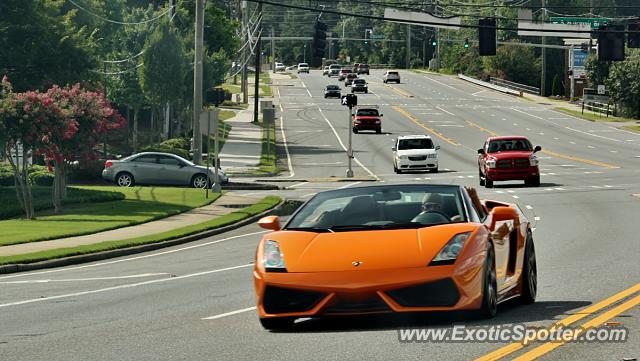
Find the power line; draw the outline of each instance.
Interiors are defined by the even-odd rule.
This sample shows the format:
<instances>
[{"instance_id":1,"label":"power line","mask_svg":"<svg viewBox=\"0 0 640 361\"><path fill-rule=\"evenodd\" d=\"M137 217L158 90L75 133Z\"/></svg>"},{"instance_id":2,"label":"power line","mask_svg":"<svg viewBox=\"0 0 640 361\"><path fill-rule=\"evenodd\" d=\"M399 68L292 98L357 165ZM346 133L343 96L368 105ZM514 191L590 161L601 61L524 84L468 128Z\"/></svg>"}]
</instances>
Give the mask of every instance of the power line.
<instances>
[{"instance_id":1,"label":"power line","mask_svg":"<svg viewBox=\"0 0 640 361\"><path fill-rule=\"evenodd\" d=\"M105 72L97 70L91 70L92 72L104 75L117 75L127 73L132 71L142 66L143 64L142 62L134 67L125 70L114 72Z\"/></svg>"},{"instance_id":2,"label":"power line","mask_svg":"<svg viewBox=\"0 0 640 361\"><path fill-rule=\"evenodd\" d=\"M104 60L101 62L106 63L120 63L127 62L140 56L145 53L145 50L143 50L137 54L125 59L117 60Z\"/></svg>"},{"instance_id":3,"label":"power line","mask_svg":"<svg viewBox=\"0 0 640 361\"><path fill-rule=\"evenodd\" d=\"M72 0L67 0L79 9L84 11L91 15L100 19L104 21L116 24L123 25L139 25L148 23L157 20L162 17L169 13L175 6L171 6L163 13L153 18L138 22L123 22L109 19L102 16L83 7Z\"/></svg>"}]
</instances>

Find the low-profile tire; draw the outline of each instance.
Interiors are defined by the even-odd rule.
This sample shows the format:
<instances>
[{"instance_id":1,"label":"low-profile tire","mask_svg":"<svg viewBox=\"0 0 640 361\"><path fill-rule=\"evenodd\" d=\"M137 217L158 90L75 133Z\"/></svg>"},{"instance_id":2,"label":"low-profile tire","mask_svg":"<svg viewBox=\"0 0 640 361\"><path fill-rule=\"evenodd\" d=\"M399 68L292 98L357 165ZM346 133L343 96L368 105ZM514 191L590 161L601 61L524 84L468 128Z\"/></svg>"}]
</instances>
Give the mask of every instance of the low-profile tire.
<instances>
[{"instance_id":1,"label":"low-profile tire","mask_svg":"<svg viewBox=\"0 0 640 361\"><path fill-rule=\"evenodd\" d=\"M479 170L479 185L481 186L485 186L485 181L484 177L483 177L481 172Z\"/></svg>"},{"instance_id":2,"label":"low-profile tire","mask_svg":"<svg viewBox=\"0 0 640 361\"><path fill-rule=\"evenodd\" d=\"M534 303L537 295L537 265L535 252L535 248L531 232L527 232L527 236L525 250L523 265L523 269L521 281L521 294L519 299L521 303L526 304Z\"/></svg>"},{"instance_id":3,"label":"low-profile tire","mask_svg":"<svg viewBox=\"0 0 640 361\"><path fill-rule=\"evenodd\" d=\"M191 186L194 188L204 189L207 185L208 179L207 181L207 176L204 174L197 174L192 177L191 182Z\"/></svg>"},{"instance_id":4,"label":"low-profile tire","mask_svg":"<svg viewBox=\"0 0 640 361\"><path fill-rule=\"evenodd\" d=\"M295 318L287 317L280 317L276 318L259 318L260 322L263 328L267 330L288 330L292 328L294 324Z\"/></svg>"},{"instance_id":5,"label":"low-profile tire","mask_svg":"<svg viewBox=\"0 0 640 361\"><path fill-rule=\"evenodd\" d=\"M478 317L482 319L489 319L494 317L497 313L497 287L495 263L494 250L490 240L488 243L487 254L483 271L482 300L481 308L477 312Z\"/></svg>"},{"instance_id":6,"label":"low-profile tire","mask_svg":"<svg viewBox=\"0 0 640 361\"><path fill-rule=\"evenodd\" d=\"M492 180L485 176L485 187L488 188L493 188L494 184L493 180Z\"/></svg>"},{"instance_id":7,"label":"low-profile tire","mask_svg":"<svg viewBox=\"0 0 640 361\"><path fill-rule=\"evenodd\" d=\"M439 171L438 167L436 167L430 170L432 171L430 172L434 173L438 173Z\"/></svg>"},{"instance_id":8,"label":"low-profile tire","mask_svg":"<svg viewBox=\"0 0 640 361\"><path fill-rule=\"evenodd\" d=\"M354 128L352 129L353 133L358 134L358 132L359 132L357 128Z\"/></svg>"},{"instance_id":9,"label":"low-profile tire","mask_svg":"<svg viewBox=\"0 0 640 361\"><path fill-rule=\"evenodd\" d=\"M382 132L382 130L380 129L376 129L376 134L381 134Z\"/></svg>"},{"instance_id":10,"label":"low-profile tire","mask_svg":"<svg viewBox=\"0 0 640 361\"><path fill-rule=\"evenodd\" d=\"M130 187L134 185L134 179L133 177L130 173L126 172L121 172L116 175L115 180L116 185L117 185L121 187Z\"/></svg>"},{"instance_id":11,"label":"low-profile tire","mask_svg":"<svg viewBox=\"0 0 640 361\"><path fill-rule=\"evenodd\" d=\"M525 181L525 185L533 187L539 187L540 185L540 177L538 174L538 176Z\"/></svg>"}]
</instances>

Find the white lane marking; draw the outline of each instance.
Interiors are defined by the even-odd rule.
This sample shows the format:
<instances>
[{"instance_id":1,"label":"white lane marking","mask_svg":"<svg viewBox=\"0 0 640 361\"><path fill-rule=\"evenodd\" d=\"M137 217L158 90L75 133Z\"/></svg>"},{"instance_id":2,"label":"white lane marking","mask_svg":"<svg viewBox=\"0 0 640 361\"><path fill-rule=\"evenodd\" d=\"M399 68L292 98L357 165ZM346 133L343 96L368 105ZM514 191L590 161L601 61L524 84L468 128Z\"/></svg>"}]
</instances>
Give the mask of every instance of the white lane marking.
<instances>
[{"instance_id":1,"label":"white lane marking","mask_svg":"<svg viewBox=\"0 0 640 361\"><path fill-rule=\"evenodd\" d=\"M449 89L460 90L452 86L441 82L426 76L424 76L425 78L437 83L446 87L451 88Z\"/></svg>"},{"instance_id":2,"label":"white lane marking","mask_svg":"<svg viewBox=\"0 0 640 361\"><path fill-rule=\"evenodd\" d=\"M571 144L575 145L576 143L577 142L570 141L570 145Z\"/></svg>"},{"instance_id":3,"label":"white lane marking","mask_svg":"<svg viewBox=\"0 0 640 361\"><path fill-rule=\"evenodd\" d=\"M335 128L331 123L322 110L319 105L315 105L318 107L320 113L331 129L338 140L339 144L346 153L347 149ZM379 177L361 163L358 158L354 156L353 158L355 162L369 174L377 180L379 180Z\"/></svg>"},{"instance_id":4,"label":"white lane marking","mask_svg":"<svg viewBox=\"0 0 640 361\"><path fill-rule=\"evenodd\" d=\"M343 189L359 184L363 182L360 181L356 182L350 183L341 187L339 187L339 189Z\"/></svg>"},{"instance_id":5,"label":"white lane marking","mask_svg":"<svg viewBox=\"0 0 640 361\"><path fill-rule=\"evenodd\" d=\"M208 317L202 318L202 320L211 320L218 319L246 312L255 310L258 308L255 306L251 307L250 307L233 311Z\"/></svg>"},{"instance_id":6,"label":"white lane marking","mask_svg":"<svg viewBox=\"0 0 640 361\"><path fill-rule=\"evenodd\" d=\"M440 110L450 115L454 116L456 115L440 107L436 106L435 108Z\"/></svg>"},{"instance_id":7,"label":"white lane marking","mask_svg":"<svg viewBox=\"0 0 640 361\"><path fill-rule=\"evenodd\" d=\"M552 138L555 140L559 140L559 138L557 137Z\"/></svg>"},{"instance_id":8,"label":"white lane marking","mask_svg":"<svg viewBox=\"0 0 640 361\"><path fill-rule=\"evenodd\" d=\"M284 146L287 159L287 163L289 172L289 175L284 178L289 178L294 176L295 175L288 146L285 132L284 127L284 110L281 103L279 105L281 113L280 120L280 128ZM278 87L275 88L278 89L278 97L280 100L280 92Z\"/></svg>"},{"instance_id":9,"label":"white lane marking","mask_svg":"<svg viewBox=\"0 0 640 361\"><path fill-rule=\"evenodd\" d=\"M243 265L217 269L173 277L135 283L116 286L93 290L52 296L44 296L39 298L20 301L3 304L0 304L0 308L34 303L48 301L58 299L74 297L100 293L130 288L152 284L172 281L200 276L248 267L253 267L253 264L247 264Z\"/></svg>"},{"instance_id":10,"label":"white lane marking","mask_svg":"<svg viewBox=\"0 0 640 361\"><path fill-rule=\"evenodd\" d=\"M511 196L515 199L519 199L520 197L516 195Z\"/></svg>"},{"instance_id":11,"label":"white lane marking","mask_svg":"<svg viewBox=\"0 0 640 361\"><path fill-rule=\"evenodd\" d=\"M314 195L317 193L310 193L302 195L303 198L309 197Z\"/></svg>"},{"instance_id":12,"label":"white lane marking","mask_svg":"<svg viewBox=\"0 0 640 361\"><path fill-rule=\"evenodd\" d=\"M502 191L496 191L496 193L501 194L505 193Z\"/></svg>"},{"instance_id":13,"label":"white lane marking","mask_svg":"<svg viewBox=\"0 0 640 361\"><path fill-rule=\"evenodd\" d=\"M530 205L526 205L526 207L525 205L526 209L531 210L534 208Z\"/></svg>"},{"instance_id":14,"label":"white lane marking","mask_svg":"<svg viewBox=\"0 0 640 361\"><path fill-rule=\"evenodd\" d=\"M540 217L539 216L535 216L534 219L536 221L540 221Z\"/></svg>"},{"instance_id":15,"label":"white lane marking","mask_svg":"<svg viewBox=\"0 0 640 361\"><path fill-rule=\"evenodd\" d=\"M558 191L562 191L566 189L565 188L558 187L554 188L554 189Z\"/></svg>"},{"instance_id":16,"label":"white lane marking","mask_svg":"<svg viewBox=\"0 0 640 361\"><path fill-rule=\"evenodd\" d=\"M289 188L295 188L299 186L307 184L307 182L300 182L288 187Z\"/></svg>"},{"instance_id":17,"label":"white lane marking","mask_svg":"<svg viewBox=\"0 0 640 361\"><path fill-rule=\"evenodd\" d=\"M26 273L22 273L1 277L0 280L19 277L44 274L61 272L95 267L142 259L179 252L202 247L227 241L248 236L251 236L269 232L271 231L260 231L243 234L229 237L213 241L203 243L180 248L156 253L133 257L104 262L72 267L67 268L55 269L44 271Z\"/></svg>"},{"instance_id":18,"label":"white lane marking","mask_svg":"<svg viewBox=\"0 0 640 361\"><path fill-rule=\"evenodd\" d=\"M310 98L312 98L312 95L306 85L302 79L300 79L301 82L304 88L307 92Z\"/></svg>"},{"instance_id":19,"label":"white lane marking","mask_svg":"<svg viewBox=\"0 0 640 361\"><path fill-rule=\"evenodd\" d=\"M473 96L477 96L477 95L485 92L488 90L481 90L477 92L470 94Z\"/></svg>"},{"instance_id":20,"label":"white lane marking","mask_svg":"<svg viewBox=\"0 0 640 361\"><path fill-rule=\"evenodd\" d=\"M10 281L0 282L0 284L24 284L39 283L62 282L76 282L91 281L114 280L150 277L164 275L169 275L169 273L143 273L145 274L140 274L124 276L103 277L89 278L63 279L42 279L32 280Z\"/></svg>"},{"instance_id":21,"label":"white lane marking","mask_svg":"<svg viewBox=\"0 0 640 361\"><path fill-rule=\"evenodd\" d=\"M512 190L507 190L508 193L514 193L514 191Z\"/></svg>"},{"instance_id":22,"label":"white lane marking","mask_svg":"<svg viewBox=\"0 0 640 361\"><path fill-rule=\"evenodd\" d=\"M544 118L528 113L512 107L511 109L520 113L525 114L538 119L544 120Z\"/></svg>"},{"instance_id":23,"label":"white lane marking","mask_svg":"<svg viewBox=\"0 0 640 361\"><path fill-rule=\"evenodd\" d=\"M337 165L344 164L344 162L343 162L337 161L339 162L334 162L316 163L307 163L304 165L309 166L316 166L333 165Z\"/></svg>"}]
</instances>

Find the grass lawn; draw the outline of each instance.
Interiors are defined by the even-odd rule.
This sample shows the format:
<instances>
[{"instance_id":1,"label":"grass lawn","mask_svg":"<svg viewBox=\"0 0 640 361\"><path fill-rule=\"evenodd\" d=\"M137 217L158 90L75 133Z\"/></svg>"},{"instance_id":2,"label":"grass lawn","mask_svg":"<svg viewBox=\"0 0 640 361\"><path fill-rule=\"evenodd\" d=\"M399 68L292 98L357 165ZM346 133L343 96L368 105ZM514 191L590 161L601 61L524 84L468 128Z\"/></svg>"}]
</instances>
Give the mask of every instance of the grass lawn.
<instances>
[{"instance_id":1,"label":"grass lawn","mask_svg":"<svg viewBox=\"0 0 640 361\"><path fill-rule=\"evenodd\" d=\"M561 107L555 107L554 110L590 121L603 122L627 122L636 121L636 119L632 119L628 118L610 116L595 114L591 112L585 112L583 115L582 112L578 110L574 110Z\"/></svg>"},{"instance_id":2,"label":"grass lawn","mask_svg":"<svg viewBox=\"0 0 640 361\"><path fill-rule=\"evenodd\" d=\"M208 200L204 198L204 190L189 188L161 187L138 187L126 188L107 186L84 186L73 188L120 192L125 195L123 200L99 203L72 205L64 207L62 213L57 215L47 214L39 214L35 220L13 219L0 221L0 246L95 233L101 231L142 223L187 211L193 208L203 206L210 203L220 195L214 193Z\"/></svg>"},{"instance_id":3,"label":"grass lawn","mask_svg":"<svg viewBox=\"0 0 640 361\"><path fill-rule=\"evenodd\" d=\"M627 129L634 131L639 132L640 132L640 125L627 125L623 127Z\"/></svg>"},{"instance_id":4,"label":"grass lawn","mask_svg":"<svg viewBox=\"0 0 640 361\"><path fill-rule=\"evenodd\" d=\"M128 247L157 242L181 237L201 232L206 230L218 228L243 220L272 208L282 201L279 197L270 196L264 198L259 202L253 205L203 223L188 226L157 234L135 238L115 241L111 241L69 248L64 248L14 256L0 257L0 265L22 263L28 263L83 254L93 253L108 250Z\"/></svg>"},{"instance_id":5,"label":"grass lawn","mask_svg":"<svg viewBox=\"0 0 640 361\"><path fill-rule=\"evenodd\" d=\"M74 204L89 203L96 203L121 200L126 197L115 189L109 190L88 189L73 187L69 187L67 191L68 198L63 201L63 207L67 207ZM5 219L24 216L24 212L18 202L15 187L0 187L0 202L3 206L0 209L0 219ZM33 186L32 189L32 194L35 212L54 208L52 207L52 187Z\"/></svg>"},{"instance_id":6,"label":"grass lawn","mask_svg":"<svg viewBox=\"0 0 640 361\"><path fill-rule=\"evenodd\" d=\"M239 93L241 92L241 88L239 85L235 85L227 82L227 83L222 84L220 87L228 91L233 94Z\"/></svg>"}]
</instances>

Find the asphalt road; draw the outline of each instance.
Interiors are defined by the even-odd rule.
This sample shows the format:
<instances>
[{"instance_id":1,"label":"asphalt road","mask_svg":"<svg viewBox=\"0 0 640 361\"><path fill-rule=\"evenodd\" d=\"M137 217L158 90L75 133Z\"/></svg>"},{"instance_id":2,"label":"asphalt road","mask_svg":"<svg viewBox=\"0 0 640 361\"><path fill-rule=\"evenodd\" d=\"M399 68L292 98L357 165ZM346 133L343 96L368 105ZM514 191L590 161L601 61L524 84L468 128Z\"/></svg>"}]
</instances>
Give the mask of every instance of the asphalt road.
<instances>
[{"instance_id":1,"label":"asphalt road","mask_svg":"<svg viewBox=\"0 0 640 361\"><path fill-rule=\"evenodd\" d=\"M503 303L495 320L469 320L464 314L386 316L300 321L290 333L274 333L263 330L257 321L251 274L256 243L263 231L253 225L194 243L140 255L96 263L0 277L0 360L258 360L324 360L361 359L460 360L480 358L506 345L499 343L399 343L397 329L401 327L441 328L459 324L478 326L520 323L543 327L574 314L584 317L574 324L578 326L595 318L623 324L631 331L627 343L568 343L540 357L549 360L619 360L640 356L640 310L633 306L615 316L614 307L639 295L634 292L598 307L598 303L637 285L640 279L640 197L640 134L623 131L606 125L582 121L551 110L551 106L513 98L449 77L402 72L403 84L386 86L381 81L381 72L375 71L367 77L372 93L358 97L360 104L379 104L383 113L383 134L354 134L356 181L343 180L347 159L344 150L348 140L347 111L337 101L322 98L323 85L334 82L316 72L278 83L276 94L280 97L283 131L279 133L283 163L292 170L277 179L290 189L276 192L287 197L306 199L319 190L355 186L375 177L381 182L418 182L477 185L476 150L490 134L523 134L544 148L541 156L542 186L527 189L518 182L498 183L496 189L480 189L481 196L518 203L534 224L540 286L537 303L527 306ZM440 146L440 173L393 174L391 153L392 139L400 134L430 133ZM540 342L504 355L509 360L542 346Z\"/></svg>"}]
</instances>

